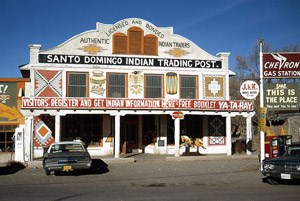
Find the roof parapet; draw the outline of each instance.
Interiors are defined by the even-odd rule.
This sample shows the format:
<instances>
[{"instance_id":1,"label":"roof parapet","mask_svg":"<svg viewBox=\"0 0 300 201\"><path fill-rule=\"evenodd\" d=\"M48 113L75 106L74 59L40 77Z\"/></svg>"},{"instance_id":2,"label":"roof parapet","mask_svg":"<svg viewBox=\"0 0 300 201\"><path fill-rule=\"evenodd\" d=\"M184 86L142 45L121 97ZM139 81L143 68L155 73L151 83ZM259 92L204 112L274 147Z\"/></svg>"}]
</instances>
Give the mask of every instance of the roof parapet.
<instances>
[{"instance_id":1,"label":"roof parapet","mask_svg":"<svg viewBox=\"0 0 300 201\"><path fill-rule=\"evenodd\" d=\"M217 57L221 58L222 62L223 69L229 69L229 59L230 53L228 52L221 52L217 54Z\"/></svg>"},{"instance_id":2,"label":"roof parapet","mask_svg":"<svg viewBox=\"0 0 300 201\"><path fill-rule=\"evenodd\" d=\"M41 45L39 44L32 44L28 45L28 46L30 50L30 63L33 64L37 64L38 62L38 54L41 47Z\"/></svg>"}]
</instances>

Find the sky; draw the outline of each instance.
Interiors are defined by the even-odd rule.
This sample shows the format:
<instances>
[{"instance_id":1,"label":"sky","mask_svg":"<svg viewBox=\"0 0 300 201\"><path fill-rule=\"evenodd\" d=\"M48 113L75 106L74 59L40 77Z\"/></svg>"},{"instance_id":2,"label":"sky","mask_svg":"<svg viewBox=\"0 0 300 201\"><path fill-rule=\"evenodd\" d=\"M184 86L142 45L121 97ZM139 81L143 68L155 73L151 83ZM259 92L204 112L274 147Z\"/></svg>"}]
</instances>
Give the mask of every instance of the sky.
<instances>
[{"instance_id":1,"label":"sky","mask_svg":"<svg viewBox=\"0 0 300 201\"><path fill-rule=\"evenodd\" d=\"M0 78L15 78L22 77L18 66L29 63L29 44L42 44L41 50L45 50L56 46L76 35L86 31L96 29L96 23L113 24L123 19L130 18L140 18L148 21L158 27L173 27L174 33L189 39L210 54L215 55L220 52L230 52L229 63L230 69L234 71L236 55L245 57L251 54L256 45L257 39L262 38L269 44L272 51L291 45L300 45L300 18L299 14L300 6L300 0L153 0L149 1L135 0L39 0L0 0L0 43L2 47L0 55Z\"/></svg>"}]
</instances>

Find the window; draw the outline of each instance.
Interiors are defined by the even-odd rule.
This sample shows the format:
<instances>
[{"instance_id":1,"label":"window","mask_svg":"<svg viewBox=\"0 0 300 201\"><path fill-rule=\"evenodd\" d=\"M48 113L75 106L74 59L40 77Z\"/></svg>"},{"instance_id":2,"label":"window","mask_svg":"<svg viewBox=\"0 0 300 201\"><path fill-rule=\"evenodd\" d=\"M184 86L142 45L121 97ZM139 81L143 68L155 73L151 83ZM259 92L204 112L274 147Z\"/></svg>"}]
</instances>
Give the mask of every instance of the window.
<instances>
[{"instance_id":1,"label":"window","mask_svg":"<svg viewBox=\"0 0 300 201\"><path fill-rule=\"evenodd\" d=\"M133 27L128 30L129 48L129 53L136 54L142 54L142 50L143 36L143 30L139 28L135 27Z\"/></svg>"},{"instance_id":2,"label":"window","mask_svg":"<svg viewBox=\"0 0 300 201\"><path fill-rule=\"evenodd\" d=\"M197 89L197 84L196 86L197 77L195 76L187 76L183 75L185 76L180 76L180 98L195 99L197 98Z\"/></svg>"},{"instance_id":3,"label":"window","mask_svg":"<svg viewBox=\"0 0 300 201\"><path fill-rule=\"evenodd\" d=\"M147 98L162 98L162 76L160 75L145 75L145 88L146 86L145 93L146 93L145 96Z\"/></svg>"},{"instance_id":4,"label":"window","mask_svg":"<svg viewBox=\"0 0 300 201\"><path fill-rule=\"evenodd\" d=\"M52 146L50 152L51 153L68 152L83 152L85 151L82 145L73 143L69 143L71 144L57 144Z\"/></svg>"},{"instance_id":5,"label":"window","mask_svg":"<svg viewBox=\"0 0 300 201\"><path fill-rule=\"evenodd\" d=\"M87 84L87 73L73 73L73 72L67 74L68 86L67 96L70 97L87 97L87 93L88 89Z\"/></svg>"},{"instance_id":6,"label":"window","mask_svg":"<svg viewBox=\"0 0 300 201\"><path fill-rule=\"evenodd\" d=\"M149 34L144 37L144 54L147 55L155 55L159 54L157 52L158 46L157 48L158 41L157 37L153 35Z\"/></svg>"},{"instance_id":7,"label":"window","mask_svg":"<svg viewBox=\"0 0 300 201\"><path fill-rule=\"evenodd\" d=\"M113 40L113 53L119 54L123 54L127 53L127 36L124 34L120 33L116 33L115 35L114 33Z\"/></svg>"},{"instance_id":8,"label":"window","mask_svg":"<svg viewBox=\"0 0 300 201\"><path fill-rule=\"evenodd\" d=\"M144 36L144 32L141 28L137 27L132 27L128 29L127 34L121 33L120 32L113 34L113 42L112 40L113 48L113 53L116 54L132 54L151 55L158 55L158 37L152 34L148 34Z\"/></svg>"},{"instance_id":9,"label":"window","mask_svg":"<svg viewBox=\"0 0 300 201\"><path fill-rule=\"evenodd\" d=\"M87 114L78 114L74 115L68 114L67 115L62 117L61 130L62 130L61 135L61 139L64 141L72 141L76 139L80 139L82 141L87 145L102 146L102 139L103 137L102 132L103 128L102 121L102 115L94 114L93 115Z\"/></svg>"},{"instance_id":10,"label":"window","mask_svg":"<svg viewBox=\"0 0 300 201\"><path fill-rule=\"evenodd\" d=\"M18 125L0 125L0 152L10 152L14 151L14 136L15 130Z\"/></svg>"},{"instance_id":11,"label":"window","mask_svg":"<svg viewBox=\"0 0 300 201\"><path fill-rule=\"evenodd\" d=\"M125 74L110 73L109 75L108 73L108 97L121 98L125 98L126 96L126 78Z\"/></svg>"}]
</instances>

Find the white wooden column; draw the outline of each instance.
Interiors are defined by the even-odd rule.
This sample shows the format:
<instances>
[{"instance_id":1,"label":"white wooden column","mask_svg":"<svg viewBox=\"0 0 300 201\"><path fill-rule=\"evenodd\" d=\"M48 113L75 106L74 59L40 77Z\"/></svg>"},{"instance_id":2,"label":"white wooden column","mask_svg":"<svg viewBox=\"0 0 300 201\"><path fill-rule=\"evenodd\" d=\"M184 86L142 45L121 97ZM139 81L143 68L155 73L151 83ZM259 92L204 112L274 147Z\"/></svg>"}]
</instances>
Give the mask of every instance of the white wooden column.
<instances>
[{"instance_id":1,"label":"white wooden column","mask_svg":"<svg viewBox=\"0 0 300 201\"><path fill-rule=\"evenodd\" d=\"M27 161L33 161L33 154L34 150L33 143L33 122L34 116L26 116L25 119L24 139L24 160Z\"/></svg>"},{"instance_id":2,"label":"white wooden column","mask_svg":"<svg viewBox=\"0 0 300 201\"><path fill-rule=\"evenodd\" d=\"M115 116L115 135L114 144L115 154L115 158L120 158L120 115L118 114L116 115Z\"/></svg>"},{"instance_id":3,"label":"white wooden column","mask_svg":"<svg viewBox=\"0 0 300 201\"><path fill-rule=\"evenodd\" d=\"M252 112L247 115L249 116L246 116L246 132L247 136L246 143L246 151L247 155L252 155L252 150L247 150L251 147L252 147L252 117L254 116L255 112ZM250 147L249 145L250 143L251 145Z\"/></svg>"},{"instance_id":4,"label":"white wooden column","mask_svg":"<svg viewBox=\"0 0 300 201\"><path fill-rule=\"evenodd\" d=\"M180 136L180 119L178 118L177 117L174 121L174 129L175 127L174 132L175 148L175 157L179 157L179 152Z\"/></svg>"},{"instance_id":5,"label":"white wooden column","mask_svg":"<svg viewBox=\"0 0 300 201\"><path fill-rule=\"evenodd\" d=\"M227 155L232 155L232 145L231 130L231 116L229 115L227 116L226 117L226 143L227 151Z\"/></svg>"},{"instance_id":6,"label":"white wooden column","mask_svg":"<svg viewBox=\"0 0 300 201\"><path fill-rule=\"evenodd\" d=\"M61 116L57 114L56 116L55 114L55 142L57 142L61 141L61 129L60 131L61 125Z\"/></svg>"}]
</instances>

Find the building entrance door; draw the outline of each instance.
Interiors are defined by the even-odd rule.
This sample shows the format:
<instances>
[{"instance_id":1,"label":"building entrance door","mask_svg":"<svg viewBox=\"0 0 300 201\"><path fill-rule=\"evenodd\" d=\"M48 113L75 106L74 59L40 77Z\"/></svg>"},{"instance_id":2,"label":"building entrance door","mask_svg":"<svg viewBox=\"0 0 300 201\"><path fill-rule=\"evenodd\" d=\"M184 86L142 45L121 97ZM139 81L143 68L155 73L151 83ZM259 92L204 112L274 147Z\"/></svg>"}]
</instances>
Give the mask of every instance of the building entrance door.
<instances>
[{"instance_id":1,"label":"building entrance door","mask_svg":"<svg viewBox=\"0 0 300 201\"><path fill-rule=\"evenodd\" d=\"M124 121L121 126L121 150L123 154L132 152L132 149L134 149L138 148L138 125L137 121Z\"/></svg>"}]
</instances>

